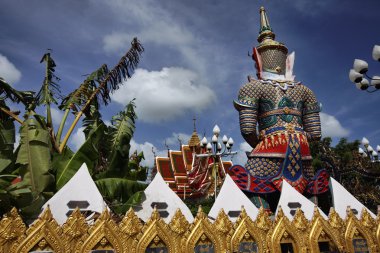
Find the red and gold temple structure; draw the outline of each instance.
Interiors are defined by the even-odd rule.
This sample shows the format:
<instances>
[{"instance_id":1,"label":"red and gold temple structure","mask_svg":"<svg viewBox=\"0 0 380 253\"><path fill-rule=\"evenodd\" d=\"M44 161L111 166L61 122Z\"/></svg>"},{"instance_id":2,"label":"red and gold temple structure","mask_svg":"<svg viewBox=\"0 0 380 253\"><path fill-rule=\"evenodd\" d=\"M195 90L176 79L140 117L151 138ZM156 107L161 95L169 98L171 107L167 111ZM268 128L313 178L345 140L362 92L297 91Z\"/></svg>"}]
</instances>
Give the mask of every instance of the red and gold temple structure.
<instances>
[{"instance_id":1,"label":"red and gold temple structure","mask_svg":"<svg viewBox=\"0 0 380 253\"><path fill-rule=\"evenodd\" d=\"M200 139L195 128L187 145L180 145L180 150L168 150L167 157L156 157L155 159L156 171L161 174L162 177L172 190L182 199L191 198L200 198L207 197L214 194L214 182L212 173L214 166L214 162L212 158L206 157L197 157L197 154L201 154L206 152L206 150L200 147ZM217 182L220 186L224 180L226 174L233 165L232 161L224 161L220 160L215 165L218 172Z\"/></svg>"}]
</instances>

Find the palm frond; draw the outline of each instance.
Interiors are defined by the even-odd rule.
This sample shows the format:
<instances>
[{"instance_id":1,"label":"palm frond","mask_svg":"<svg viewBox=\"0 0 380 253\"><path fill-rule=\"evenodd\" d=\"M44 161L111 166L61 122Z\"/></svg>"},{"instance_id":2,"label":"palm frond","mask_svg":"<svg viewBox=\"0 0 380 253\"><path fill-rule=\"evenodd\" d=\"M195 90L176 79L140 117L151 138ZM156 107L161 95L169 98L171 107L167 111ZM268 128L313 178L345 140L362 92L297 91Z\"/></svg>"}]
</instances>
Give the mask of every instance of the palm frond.
<instances>
[{"instance_id":1,"label":"palm frond","mask_svg":"<svg viewBox=\"0 0 380 253\"><path fill-rule=\"evenodd\" d=\"M62 110L63 108L64 110L69 109L73 111L74 113L78 112L83 105L85 105L88 99L91 95L96 89L97 88L97 84L96 83L106 74L103 72L108 71L108 70L106 65L102 65L100 68L90 74L80 86L75 90L69 94L69 95L62 99L61 105L58 107Z\"/></svg>"},{"instance_id":2,"label":"palm frond","mask_svg":"<svg viewBox=\"0 0 380 253\"><path fill-rule=\"evenodd\" d=\"M54 74L56 65L53 59L50 54L51 53L45 53L42 58L40 62L40 63L45 62L46 62L46 72L42 87L41 88L36 97L37 103L38 105L45 104L50 104L52 103L57 104L56 98L60 98L60 88L58 84L54 81L59 81L60 79Z\"/></svg>"},{"instance_id":3,"label":"palm frond","mask_svg":"<svg viewBox=\"0 0 380 253\"><path fill-rule=\"evenodd\" d=\"M118 64L110 71L108 71L108 67L105 65L102 66L99 73L97 73L98 80L95 80L98 84L97 88L91 93L86 102L81 108L78 112L74 121L64 138L60 146L60 153L64 149L71 134L83 113L84 113L91 104L94 99L101 101L106 105L110 102L110 93L118 89L120 84L123 79L131 77L132 73L137 66L140 60L140 56L144 50L143 47L136 37L131 41L131 48L127 52L120 60Z\"/></svg>"},{"instance_id":4,"label":"palm frond","mask_svg":"<svg viewBox=\"0 0 380 253\"><path fill-rule=\"evenodd\" d=\"M8 99L16 103L22 103L26 106L34 102L34 96L35 92L31 91L19 91L15 89L2 78L0 76L0 100L3 100Z\"/></svg>"},{"instance_id":5,"label":"palm frond","mask_svg":"<svg viewBox=\"0 0 380 253\"><path fill-rule=\"evenodd\" d=\"M108 172L112 172L113 174L118 176L125 177L128 171L129 156L130 146L130 142L133 136L135 128L135 121L137 118L135 111L135 105L133 99L125 108L125 110L120 112L112 118L111 123L113 124L109 128L109 151L107 159L108 163Z\"/></svg>"}]
</instances>

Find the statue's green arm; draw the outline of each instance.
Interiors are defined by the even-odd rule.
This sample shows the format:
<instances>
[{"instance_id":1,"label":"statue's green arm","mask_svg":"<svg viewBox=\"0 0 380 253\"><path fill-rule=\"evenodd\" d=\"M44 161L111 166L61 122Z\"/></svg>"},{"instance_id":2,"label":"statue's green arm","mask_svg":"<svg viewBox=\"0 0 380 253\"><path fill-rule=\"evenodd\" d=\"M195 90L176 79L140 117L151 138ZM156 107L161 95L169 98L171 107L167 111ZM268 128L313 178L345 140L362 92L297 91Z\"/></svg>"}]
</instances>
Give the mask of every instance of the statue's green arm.
<instances>
[{"instance_id":1,"label":"statue's green arm","mask_svg":"<svg viewBox=\"0 0 380 253\"><path fill-rule=\"evenodd\" d=\"M303 124L304 130L306 133L309 141L315 141L320 140L321 136L321 127L320 116L319 112L321 111L321 107L315 96L311 90L305 87L305 102L303 110Z\"/></svg>"},{"instance_id":2,"label":"statue's green arm","mask_svg":"<svg viewBox=\"0 0 380 253\"><path fill-rule=\"evenodd\" d=\"M234 105L235 109L239 111L239 120L241 133L246 142L253 148L257 145L259 141L256 129L257 124L258 112L258 103L260 94L260 90L256 88L258 84L252 82L245 85L241 88L239 92L238 99L234 101Z\"/></svg>"}]
</instances>

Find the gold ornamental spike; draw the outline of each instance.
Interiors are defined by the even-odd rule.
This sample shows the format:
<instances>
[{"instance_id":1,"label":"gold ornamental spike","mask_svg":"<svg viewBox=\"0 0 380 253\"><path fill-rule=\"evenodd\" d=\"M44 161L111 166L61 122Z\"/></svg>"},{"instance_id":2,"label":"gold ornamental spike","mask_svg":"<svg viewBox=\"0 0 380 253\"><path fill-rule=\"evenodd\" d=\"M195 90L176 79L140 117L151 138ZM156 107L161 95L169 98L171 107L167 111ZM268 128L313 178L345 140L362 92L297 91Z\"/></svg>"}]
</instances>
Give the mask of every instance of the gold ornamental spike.
<instances>
[{"instance_id":1,"label":"gold ornamental spike","mask_svg":"<svg viewBox=\"0 0 380 253\"><path fill-rule=\"evenodd\" d=\"M272 39L273 40L275 39L275 35L273 32L271 27L270 26L268 18L264 7L261 7L260 10L260 30L258 40L259 43L261 43L264 38Z\"/></svg>"}]
</instances>

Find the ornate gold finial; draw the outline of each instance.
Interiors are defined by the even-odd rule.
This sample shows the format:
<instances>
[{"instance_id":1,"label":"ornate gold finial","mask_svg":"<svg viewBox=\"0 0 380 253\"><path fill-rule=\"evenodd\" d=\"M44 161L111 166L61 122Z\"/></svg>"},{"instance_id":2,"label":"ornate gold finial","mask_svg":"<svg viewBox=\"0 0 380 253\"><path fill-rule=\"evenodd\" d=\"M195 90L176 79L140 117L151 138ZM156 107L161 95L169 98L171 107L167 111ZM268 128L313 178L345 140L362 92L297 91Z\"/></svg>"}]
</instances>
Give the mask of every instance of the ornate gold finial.
<instances>
[{"instance_id":1,"label":"ornate gold finial","mask_svg":"<svg viewBox=\"0 0 380 253\"><path fill-rule=\"evenodd\" d=\"M139 233L141 230L143 226L143 225L138 217L132 208L130 208L122 220L121 224L119 226L121 231L126 234L130 237Z\"/></svg>"},{"instance_id":2,"label":"ornate gold finial","mask_svg":"<svg viewBox=\"0 0 380 253\"><path fill-rule=\"evenodd\" d=\"M195 115L193 119L194 129L192 135L188 143L189 147L192 148L193 148L199 145L200 144L200 140L198 134L196 130L196 120Z\"/></svg>"},{"instance_id":3,"label":"ornate gold finial","mask_svg":"<svg viewBox=\"0 0 380 253\"><path fill-rule=\"evenodd\" d=\"M198 220L205 219L207 217L205 213L204 213L201 205L199 205L196 217Z\"/></svg>"},{"instance_id":4,"label":"ornate gold finial","mask_svg":"<svg viewBox=\"0 0 380 253\"><path fill-rule=\"evenodd\" d=\"M264 39L265 38L274 40L275 39L275 35L273 32L271 27L270 26L268 18L264 7L261 7L260 10L260 30L258 40L259 43L261 43Z\"/></svg>"},{"instance_id":5,"label":"ornate gold finial","mask_svg":"<svg viewBox=\"0 0 380 253\"><path fill-rule=\"evenodd\" d=\"M276 220L279 220L285 216L282 208L281 205L278 207L278 211L276 216Z\"/></svg>"},{"instance_id":6,"label":"ornate gold finial","mask_svg":"<svg viewBox=\"0 0 380 253\"><path fill-rule=\"evenodd\" d=\"M266 231L270 229L272 223L268 215L268 214L262 206L259 209L259 211L255 221L257 227L259 227L261 229ZM281 210L282 212L282 209Z\"/></svg>"},{"instance_id":7,"label":"ornate gold finial","mask_svg":"<svg viewBox=\"0 0 380 253\"><path fill-rule=\"evenodd\" d=\"M43 212L40 217L42 219L40 220L48 221L52 219L53 217L51 212L50 207L48 204L47 207Z\"/></svg>"},{"instance_id":8,"label":"ornate gold finial","mask_svg":"<svg viewBox=\"0 0 380 253\"><path fill-rule=\"evenodd\" d=\"M344 226L344 223L342 219L339 215L335 210L332 206L330 209L328 220L330 224L333 228L340 229Z\"/></svg>"},{"instance_id":9,"label":"ornate gold finial","mask_svg":"<svg viewBox=\"0 0 380 253\"><path fill-rule=\"evenodd\" d=\"M302 231L306 229L308 224L308 221L304 215L303 211L299 208L297 208L295 215L294 215L292 224L298 229Z\"/></svg>"},{"instance_id":10,"label":"ornate gold finial","mask_svg":"<svg viewBox=\"0 0 380 253\"><path fill-rule=\"evenodd\" d=\"M244 209L244 205L241 206L241 211L240 215L241 219L243 219L247 217L248 215L245 208Z\"/></svg>"},{"instance_id":11,"label":"ornate gold finial","mask_svg":"<svg viewBox=\"0 0 380 253\"><path fill-rule=\"evenodd\" d=\"M160 215L157 209L156 204L153 209L153 211L150 219L153 221L154 220L158 220L160 219Z\"/></svg>"},{"instance_id":12,"label":"ornate gold finial","mask_svg":"<svg viewBox=\"0 0 380 253\"><path fill-rule=\"evenodd\" d=\"M286 66L286 59L288 51L287 47L282 43L275 40L275 35L269 23L268 17L264 7L260 7L260 30L259 35L257 40L259 44L256 48L261 60L258 63L256 58L254 58L255 62L260 65L263 71L269 72L277 74L285 74Z\"/></svg>"},{"instance_id":13,"label":"ornate gold finial","mask_svg":"<svg viewBox=\"0 0 380 253\"><path fill-rule=\"evenodd\" d=\"M80 237L87 232L88 228L88 226L85 218L80 211L81 210L77 207L68 218L62 227L63 231L64 234L71 240L75 239Z\"/></svg>"},{"instance_id":14,"label":"ornate gold finial","mask_svg":"<svg viewBox=\"0 0 380 253\"><path fill-rule=\"evenodd\" d=\"M214 225L219 232L223 234L226 234L232 230L233 226L231 221L230 221L223 208L219 211L219 212L217 217L214 223Z\"/></svg>"},{"instance_id":15,"label":"ornate gold finial","mask_svg":"<svg viewBox=\"0 0 380 253\"><path fill-rule=\"evenodd\" d=\"M179 208L178 208L175 213L172 219L169 224L170 227L176 234L181 235L187 231L189 227L190 224L189 223Z\"/></svg>"}]
</instances>

